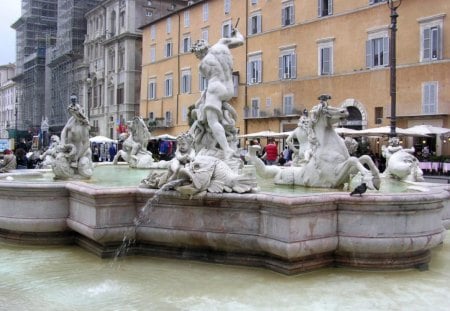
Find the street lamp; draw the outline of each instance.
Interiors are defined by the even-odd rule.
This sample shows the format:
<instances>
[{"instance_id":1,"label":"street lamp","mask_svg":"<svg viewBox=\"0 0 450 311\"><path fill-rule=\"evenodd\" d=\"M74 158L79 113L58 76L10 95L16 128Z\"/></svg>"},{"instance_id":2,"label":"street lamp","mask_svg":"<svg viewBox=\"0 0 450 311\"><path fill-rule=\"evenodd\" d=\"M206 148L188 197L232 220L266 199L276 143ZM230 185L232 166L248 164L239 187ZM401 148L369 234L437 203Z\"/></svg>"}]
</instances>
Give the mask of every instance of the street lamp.
<instances>
[{"instance_id":1,"label":"street lamp","mask_svg":"<svg viewBox=\"0 0 450 311\"><path fill-rule=\"evenodd\" d=\"M389 49L390 59L390 85L391 107L390 133L390 137L396 137L396 43L397 21L398 16L397 11L398 8L401 4L402 0L387 0L387 4L390 10L391 23L390 28L391 32L390 33Z\"/></svg>"}]
</instances>

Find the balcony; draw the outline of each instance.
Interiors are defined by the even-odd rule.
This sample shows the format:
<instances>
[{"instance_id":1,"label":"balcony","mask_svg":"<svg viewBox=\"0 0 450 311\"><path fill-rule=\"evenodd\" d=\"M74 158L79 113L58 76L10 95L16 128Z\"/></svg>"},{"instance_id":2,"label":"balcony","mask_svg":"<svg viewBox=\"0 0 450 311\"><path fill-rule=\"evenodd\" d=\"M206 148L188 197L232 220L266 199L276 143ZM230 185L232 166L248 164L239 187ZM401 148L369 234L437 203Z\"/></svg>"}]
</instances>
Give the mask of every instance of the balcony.
<instances>
[{"instance_id":1,"label":"balcony","mask_svg":"<svg viewBox=\"0 0 450 311\"><path fill-rule=\"evenodd\" d=\"M259 110L253 111L249 108L245 109L244 107L244 119L254 119L275 118L285 118L298 117L302 115L302 110L297 109L293 109L289 112L285 112L280 109L276 108L271 111L267 111Z\"/></svg>"},{"instance_id":2,"label":"balcony","mask_svg":"<svg viewBox=\"0 0 450 311\"><path fill-rule=\"evenodd\" d=\"M162 118L156 118L148 121L148 126L150 129L150 130L154 129L163 128L167 128L172 127L174 126L173 121L174 120Z\"/></svg>"}]
</instances>

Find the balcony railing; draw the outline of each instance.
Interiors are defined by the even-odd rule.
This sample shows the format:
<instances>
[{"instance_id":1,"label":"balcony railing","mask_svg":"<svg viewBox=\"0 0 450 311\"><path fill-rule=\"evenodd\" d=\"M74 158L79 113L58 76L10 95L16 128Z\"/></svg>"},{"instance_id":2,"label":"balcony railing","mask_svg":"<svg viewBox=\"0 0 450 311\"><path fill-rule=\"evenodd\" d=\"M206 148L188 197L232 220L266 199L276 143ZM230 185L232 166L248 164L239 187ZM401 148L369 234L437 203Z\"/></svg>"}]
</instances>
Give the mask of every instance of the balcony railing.
<instances>
[{"instance_id":1,"label":"balcony railing","mask_svg":"<svg viewBox=\"0 0 450 311\"><path fill-rule=\"evenodd\" d=\"M163 128L173 127L174 126L173 121L174 120L162 118L156 118L152 120L150 120L148 121L148 125L150 129Z\"/></svg>"},{"instance_id":2,"label":"balcony railing","mask_svg":"<svg viewBox=\"0 0 450 311\"><path fill-rule=\"evenodd\" d=\"M271 111L265 111L263 110L253 111L249 108L245 109L244 107L244 119L249 119L270 118L279 118L296 116L300 116L302 113L302 111L298 109L293 109L289 112L284 112L280 109L276 108Z\"/></svg>"}]
</instances>

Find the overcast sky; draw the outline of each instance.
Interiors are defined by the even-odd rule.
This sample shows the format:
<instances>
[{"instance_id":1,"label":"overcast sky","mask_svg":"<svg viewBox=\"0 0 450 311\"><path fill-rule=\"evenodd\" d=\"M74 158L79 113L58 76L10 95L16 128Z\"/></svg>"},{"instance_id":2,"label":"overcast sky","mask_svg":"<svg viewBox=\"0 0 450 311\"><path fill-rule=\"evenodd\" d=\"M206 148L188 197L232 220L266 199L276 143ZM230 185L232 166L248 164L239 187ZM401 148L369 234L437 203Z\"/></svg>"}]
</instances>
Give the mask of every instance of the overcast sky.
<instances>
[{"instance_id":1,"label":"overcast sky","mask_svg":"<svg viewBox=\"0 0 450 311\"><path fill-rule=\"evenodd\" d=\"M15 38L16 34L14 29L11 28L11 25L20 17L21 13L21 0L1 0L0 11L0 65L4 65L10 63L15 63L16 54L16 42Z\"/></svg>"}]
</instances>

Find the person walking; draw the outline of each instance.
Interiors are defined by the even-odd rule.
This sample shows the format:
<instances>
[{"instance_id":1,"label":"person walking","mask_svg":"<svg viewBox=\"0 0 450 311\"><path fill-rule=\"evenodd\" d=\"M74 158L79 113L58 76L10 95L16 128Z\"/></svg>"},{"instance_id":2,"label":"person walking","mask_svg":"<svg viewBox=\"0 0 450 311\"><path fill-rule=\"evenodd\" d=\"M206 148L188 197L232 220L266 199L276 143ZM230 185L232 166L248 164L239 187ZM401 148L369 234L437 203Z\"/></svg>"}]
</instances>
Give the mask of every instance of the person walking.
<instances>
[{"instance_id":1,"label":"person walking","mask_svg":"<svg viewBox=\"0 0 450 311\"><path fill-rule=\"evenodd\" d=\"M265 152L262 158L263 158L266 160L266 164L269 165L273 165L277 163L278 153L278 147L276 144L274 139L269 139L268 143L265 147Z\"/></svg>"}]
</instances>

